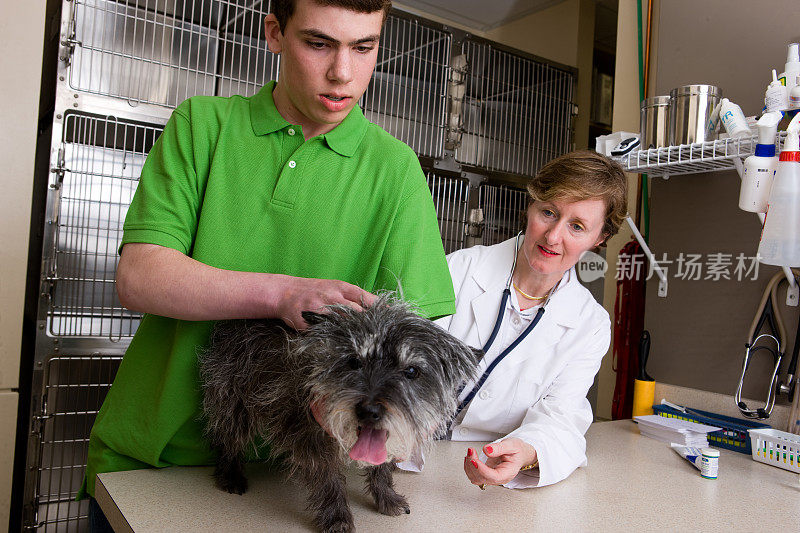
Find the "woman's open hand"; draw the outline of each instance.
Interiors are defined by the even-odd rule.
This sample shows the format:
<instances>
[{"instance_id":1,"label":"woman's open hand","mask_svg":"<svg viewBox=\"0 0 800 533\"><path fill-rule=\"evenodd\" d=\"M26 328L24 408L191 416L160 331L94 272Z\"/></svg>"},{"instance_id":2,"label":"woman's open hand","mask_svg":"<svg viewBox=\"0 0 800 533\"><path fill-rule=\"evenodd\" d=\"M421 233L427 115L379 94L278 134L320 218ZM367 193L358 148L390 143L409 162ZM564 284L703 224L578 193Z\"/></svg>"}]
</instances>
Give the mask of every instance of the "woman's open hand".
<instances>
[{"instance_id":1,"label":"woman's open hand","mask_svg":"<svg viewBox=\"0 0 800 533\"><path fill-rule=\"evenodd\" d=\"M509 438L496 443L484 445L483 450L488 460L484 463L480 459L475 449L469 448L464 461L464 470L471 483L477 485L502 485L514 479L522 467L532 464L537 460L536 450L529 444L517 438Z\"/></svg>"}]
</instances>

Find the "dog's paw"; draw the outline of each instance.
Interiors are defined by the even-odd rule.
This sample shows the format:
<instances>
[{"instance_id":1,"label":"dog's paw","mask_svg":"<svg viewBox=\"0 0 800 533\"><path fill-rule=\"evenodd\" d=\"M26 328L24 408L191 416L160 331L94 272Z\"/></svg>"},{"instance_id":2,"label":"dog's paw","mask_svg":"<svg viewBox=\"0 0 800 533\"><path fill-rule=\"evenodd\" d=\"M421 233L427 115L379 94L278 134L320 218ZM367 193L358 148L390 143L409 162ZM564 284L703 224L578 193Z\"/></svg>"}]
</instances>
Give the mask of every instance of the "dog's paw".
<instances>
[{"instance_id":1,"label":"dog's paw","mask_svg":"<svg viewBox=\"0 0 800 533\"><path fill-rule=\"evenodd\" d=\"M325 533L353 533L355 530L353 523L339 522L321 530Z\"/></svg>"},{"instance_id":2,"label":"dog's paw","mask_svg":"<svg viewBox=\"0 0 800 533\"><path fill-rule=\"evenodd\" d=\"M379 495L376 495L375 499L378 509L381 514L392 516L397 516L403 514L410 514L410 508L408 503L404 496L403 496L393 491L390 493L385 492Z\"/></svg>"},{"instance_id":3,"label":"dog's paw","mask_svg":"<svg viewBox=\"0 0 800 533\"><path fill-rule=\"evenodd\" d=\"M338 516L334 516L325 518L321 518L318 522L323 533L353 533L355 529L352 518L352 515L348 512L346 513L342 513Z\"/></svg>"},{"instance_id":4,"label":"dog's paw","mask_svg":"<svg viewBox=\"0 0 800 533\"><path fill-rule=\"evenodd\" d=\"M218 488L229 493L241 495L248 490L248 483L246 477L242 474L232 474L234 475L220 476L215 476L215 483Z\"/></svg>"}]
</instances>

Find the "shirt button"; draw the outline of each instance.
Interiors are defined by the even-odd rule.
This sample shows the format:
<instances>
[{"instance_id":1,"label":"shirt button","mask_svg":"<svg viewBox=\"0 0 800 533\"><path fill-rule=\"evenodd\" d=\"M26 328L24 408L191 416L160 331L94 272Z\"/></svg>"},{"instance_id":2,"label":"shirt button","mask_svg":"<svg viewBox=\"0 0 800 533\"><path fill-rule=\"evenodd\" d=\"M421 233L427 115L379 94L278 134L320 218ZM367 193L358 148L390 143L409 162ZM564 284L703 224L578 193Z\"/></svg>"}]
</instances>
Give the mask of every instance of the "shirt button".
<instances>
[{"instance_id":1,"label":"shirt button","mask_svg":"<svg viewBox=\"0 0 800 533\"><path fill-rule=\"evenodd\" d=\"M514 316L512 320L512 321L514 325L518 325L520 324L520 320L518 316Z\"/></svg>"},{"instance_id":2,"label":"shirt button","mask_svg":"<svg viewBox=\"0 0 800 533\"><path fill-rule=\"evenodd\" d=\"M295 168L296 166L296 162L294 160L290 160L288 164L290 168Z\"/></svg>"},{"instance_id":3,"label":"shirt button","mask_svg":"<svg viewBox=\"0 0 800 533\"><path fill-rule=\"evenodd\" d=\"M479 398L483 400L486 400L489 396L489 395L488 391L484 391L486 390L479 392Z\"/></svg>"},{"instance_id":4,"label":"shirt button","mask_svg":"<svg viewBox=\"0 0 800 533\"><path fill-rule=\"evenodd\" d=\"M296 132L295 131L293 128L289 128L287 131L288 135L293 136L294 136Z\"/></svg>"},{"instance_id":5,"label":"shirt button","mask_svg":"<svg viewBox=\"0 0 800 533\"><path fill-rule=\"evenodd\" d=\"M463 435L467 435L468 431L466 428L460 428L459 431L460 434Z\"/></svg>"}]
</instances>

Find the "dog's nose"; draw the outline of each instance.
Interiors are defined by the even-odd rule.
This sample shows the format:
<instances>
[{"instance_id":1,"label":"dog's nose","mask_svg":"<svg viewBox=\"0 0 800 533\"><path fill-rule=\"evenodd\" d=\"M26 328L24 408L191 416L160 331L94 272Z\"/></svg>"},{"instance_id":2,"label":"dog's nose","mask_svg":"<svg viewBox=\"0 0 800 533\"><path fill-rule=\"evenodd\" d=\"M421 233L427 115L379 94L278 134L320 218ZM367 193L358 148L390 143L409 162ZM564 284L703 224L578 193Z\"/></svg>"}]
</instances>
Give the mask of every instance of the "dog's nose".
<instances>
[{"instance_id":1,"label":"dog's nose","mask_svg":"<svg viewBox=\"0 0 800 533\"><path fill-rule=\"evenodd\" d=\"M384 407L380 404L367 401L362 401L357 404L355 410L357 418L360 422L369 423L373 424L381 420L384 413Z\"/></svg>"}]
</instances>

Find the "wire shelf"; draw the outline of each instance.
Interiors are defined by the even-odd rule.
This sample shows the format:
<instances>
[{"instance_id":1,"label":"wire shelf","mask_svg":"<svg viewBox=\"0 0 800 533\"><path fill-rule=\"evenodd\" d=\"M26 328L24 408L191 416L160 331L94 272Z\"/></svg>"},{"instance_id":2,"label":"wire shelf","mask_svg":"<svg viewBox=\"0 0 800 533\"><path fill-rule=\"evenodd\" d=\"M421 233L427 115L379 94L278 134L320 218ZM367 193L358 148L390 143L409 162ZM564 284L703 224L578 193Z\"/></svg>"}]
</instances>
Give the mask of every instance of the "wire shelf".
<instances>
[{"instance_id":1,"label":"wire shelf","mask_svg":"<svg viewBox=\"0 0 800 533\"><path fill-rule=\"evenodd\" d=\"M122 357L97 355L85 356L53 357L46 364L42 435L40 450L41 463L37 471L36 496L38 533L85 531L87 527L88 500L74 501L84 477L90 431L97 413L110 387Z\"/></svg>"},{"instance_id":2,"label":"wire shelf","mask_svg":"<svg viewBox=\"0 0 800 533\"><path fill-rule=\"evenodd\" d=\"M686 174L721 171L735 169L735 159L742 159L754 154L757 143L757 136L752 137L719 139L719 140L634 151L624 156L615 158L627 172L644 173L654 177L666 177ZM778 137L778 148L780 148L785 138L785 132L781 132Z\"/></svg>"},{"instance_id":3,"label":"wire shelf","mask_svg":"<svg viewBox=\"0 0 800 533\"><path fill-rule=\"evenodd\" d=\"M570 71L498 49L486 43L466 40L462 47L468 67L463 108L461 144L456 150L455 158L458 162L492 170L532 176L548 161L571 150L572 140L572 118L575 75Z\"/></svg>"},{"instance_id":4,"label":"wire shelf","mask_svg":"<svg viewBox=\"0 0 800 533\"><path fill-rule=\"evenodd\" d=\"M522 228L528 198L526 190L504 185L496 185L482 184L479 188L479 207L483 210L484 218L483 244L487 246L502 242L516 235Z\"/></svg>"},{"instance_id":5,"label":"wire shelf","mask_svg":"<svg viewBox=\"0 0 800 533\"><path fill-rule=\"evenodd\" d=\"M426 174L427 181L432 194L433 200L435 206L444 248L446 254L465 247L465 230L468 214L469 183L467 179L449 177L440 175L435 172L431 171Z\"/></svg>"}]
</instances>

